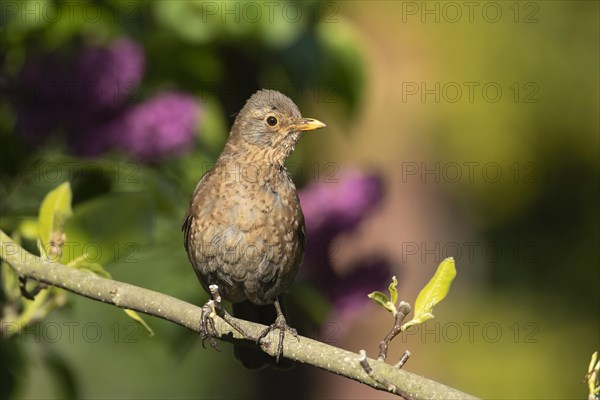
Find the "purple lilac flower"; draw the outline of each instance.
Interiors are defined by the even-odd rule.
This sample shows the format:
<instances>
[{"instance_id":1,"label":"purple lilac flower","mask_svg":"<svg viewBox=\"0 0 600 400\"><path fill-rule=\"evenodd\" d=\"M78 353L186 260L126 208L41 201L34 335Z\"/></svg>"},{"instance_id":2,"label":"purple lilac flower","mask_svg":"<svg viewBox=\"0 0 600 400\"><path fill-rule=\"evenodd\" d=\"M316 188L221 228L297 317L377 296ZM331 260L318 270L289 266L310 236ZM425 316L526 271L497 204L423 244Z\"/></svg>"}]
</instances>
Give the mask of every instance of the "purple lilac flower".
<instances>
[{"instance_id":1,"label":"purple lilac flower","mask_svg":"<svg viewBox=\"0 0 600 400\"><path fill-rule=\"evenodd\" d=\"M179 153L192 143L198 115L198 107L193 98L184 94L176 93L165 93L143 103L126 110L121 117L119 126L120 130L114 137L116 146L136 158L146 161L153 161L171 155Z\"/></svg>"},{"instance_id":2,"label":"purple lilac flower","mask_svg":"<svg viewBox=\"0 0 600 400\"><path fill-rule=\"evenodd\" d=\"M81 91L82 99L88 106L101 107L113 107L122 104L127 97L136 90L143 76L145 61L143 49L139 44L127 38L120 38L111 43L108 47L91 46L83 49L79 54L76 61L76 75Z\"/></svg>"},{"instance_id":3,"label":"purple lilac flower","mask_svg":"<svg viewBox=\"0 0 600 400\"><path fill-rule=\"evenodd\" d=\"M75 116L101 113L122 103L126 96L132 92L142 79L145 61L142 49L138 44L128 38L119 38L107 47L84 47L73 60L59 54L29 55L15 85L18 125L27 136L43 137Z\"/></svg>"},{"instance_id":4,"label":"purple lilac flower","mask_svg":"<svg viewBox=\"0 0 600 400\"><path fill-rule=\"evenodd\" d=\"M356 170L349 170L342 173L338 183L334 184L328 183L322 183L309 185L300 191L299 196L301 204L305 217L308 244L307 257L312 258L311 262L318 264L324 262L323 257L327 257L327 251L308 251L312 250L320 250L316 247L329 246L335 237L344 232L352 231L364 219L368 212L376 207L383 198L383 185L381 179L375 175L369 175Z\"/></svg>"},{"instance_id":5,"label":"purple lilac flower","mask_svg":"<svg viewBox=\"0 0 600 400\"><path fill-rule=\"evenodd\" d=\"M330 255L330 249L335 238L342 234L352 232L383 199L383 183L379 177L354 170L341 174L338 184L313 184L300 191L299 196L304 213L307 233L307 248L303 270L333 304L337 313L346 314L350 311L355 311L368 300L366 295L370 292L384 287L391 275L391 266L384 258L377 257L361 260L351 267L346 275L340 276L333 267L333 261Z\"/></svg>"},{"instance_id":6,"label":"purple lilac flower","mask_svg":"<svg viewBox=\"0 0 600 400\"><path fill-rule=\"evenodd\" d=\"M20 96L16 99L17 123L20 131L31 138L40 139L59 128L63 127L73 153L84 156L96 156L115 146L140 160L151 161L182 151L192 141L198 115L197 105L191 97L175 93L166 93L134 106L127 105L125 101L140 83L144 72L145 60L142 46L127 38L119 38L106 47L94 46L84 46L72 60L55 54L28 58L19 78L16 93Z\"/></svg>"},{"instance_id":7,"label":"purple lilac flower","mask_svg":"<svg viewBox=\"0 0 600 400\"><path fill-rule=\"evenodd\" d=\"M365 174L355 170L345 171L337 184L314 184L303 189L299 195L306 218L306 224L309 236L314 237L318 235L334 236L342 232L354 229L364 217L366 212L375 207L382 200L383 189L380 177Z\"/></svg>"},{"instance_id":8,"label":"purple lilac flower","mask_svg":"<svg viewBox=\"0 0 600 400\"><path fill-rule=\"evenodd\" d=\"M15 103L18 131L28 138L38 140L62 127L65 131L70 145L78 155L96 155L109 148L111 135L109 131L115 126L114 117L121 114L125 97L131 93L141 80L145 62L142 48L132 40L120 37L107 47L83 47L73 59L59 53L40 55L29 55L15 83L11 99Z\"/></svg>"}]
</instances>

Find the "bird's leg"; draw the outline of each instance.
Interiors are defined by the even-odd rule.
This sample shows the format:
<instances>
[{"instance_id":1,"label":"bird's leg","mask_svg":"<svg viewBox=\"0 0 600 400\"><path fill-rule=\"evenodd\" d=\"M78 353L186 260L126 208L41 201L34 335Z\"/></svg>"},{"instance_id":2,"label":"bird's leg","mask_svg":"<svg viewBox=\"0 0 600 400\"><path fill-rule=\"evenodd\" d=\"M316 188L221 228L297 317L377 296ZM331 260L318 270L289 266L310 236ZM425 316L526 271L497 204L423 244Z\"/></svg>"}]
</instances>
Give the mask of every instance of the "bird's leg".
<instances>
[{"instance_id":1,"label":"bird's leg","mask_svg":"<svg viewBox=\"0 0 600 400\"><path fill-rule=\"evenodd\" d=\"M279 328L279 340L276 355L276 362L279 362L279 359L283 352L283 342L286 330L292 334L299 340L297 331L293 328L288 325L284 315L281 309L278 298L275 298L274 305L276 310L277 316L275 322L263 331L258 338L256 342L260 344L261 340L272 331Z\"/></svg>"},{"instance_id":2,"label":"bird's leg","mask_svg":"<svg viewBox=\"0 0 600 400\"><path fill-rule=\"evenodd\" d=\"M215 300L211 299L204 304L201 309L200 332L200 336L202 343L203 349L205 346L205 342L208 338L210 344L214 349L218 351L218 349L214 337L218 336L213 318L216 314Z\"/></svg>"},{"instance_id":3,"label":"bird's leg","mask_svg":"<svg viewBox=\"0 0 600 400\"><path fill-rule=\"evenodd\" d=\"M209 342L213 348L217 350L216 343L212 337L218 336L213 318L217 315L221 317L226 322L246 338L249 337L248 336L241 326L222 308L222 300L218 290L218 286L213 284L214 285L209 285L209 289L211 298L202 308L200 332L203 347L206 339L209 339Z\"/></svg>"}]
</instances>

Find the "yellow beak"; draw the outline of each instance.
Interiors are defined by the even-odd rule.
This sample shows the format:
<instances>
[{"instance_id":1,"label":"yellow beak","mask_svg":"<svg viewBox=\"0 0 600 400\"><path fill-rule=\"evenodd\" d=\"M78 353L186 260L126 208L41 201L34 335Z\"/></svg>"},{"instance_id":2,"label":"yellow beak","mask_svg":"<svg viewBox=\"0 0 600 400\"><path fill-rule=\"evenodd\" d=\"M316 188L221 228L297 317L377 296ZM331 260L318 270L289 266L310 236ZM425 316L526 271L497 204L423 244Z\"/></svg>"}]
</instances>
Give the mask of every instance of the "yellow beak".
<instances>
[{"instance_id":1,"label":"yellow beak","mask_svg":"<svg viewBox=\"0 0 600 400\"><path fill-rule=\"evenodd\" d=\"M327 126L326 125L326 124L318 120L310 118L304 118L302 119L301 119L299 124L296 125L296 129L299 131L309 131L319 129Z\"/></svg>"}]
</instances>

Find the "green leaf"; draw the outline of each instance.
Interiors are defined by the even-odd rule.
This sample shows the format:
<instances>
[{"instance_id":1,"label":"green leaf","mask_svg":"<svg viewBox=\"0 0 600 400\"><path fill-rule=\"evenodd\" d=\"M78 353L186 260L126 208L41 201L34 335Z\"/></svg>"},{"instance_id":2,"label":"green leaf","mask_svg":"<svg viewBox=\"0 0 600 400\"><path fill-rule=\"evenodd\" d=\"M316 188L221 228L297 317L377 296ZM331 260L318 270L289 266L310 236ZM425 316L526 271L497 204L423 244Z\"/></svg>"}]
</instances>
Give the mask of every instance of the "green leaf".
<instances>
[{"instance_id":1,"label":"green leaf","mask_svg":"<svg viewBox=\"0 0 600 400\"><path fill-rule=\"evenodd\" d=\"M132 310L128 309L124 309L124 312L131 318L138 323L143 327L144 327L151 337L154 336L154 332L150 327L142 318L138 313Z\"/></svg>"},{"instance_id":2,"label":"green leaf","mask_svg":"<svg viewBox=\"0 0 600 400\"><path fill-rule=\"evenodd\" d=\"M598 384L599 380L598 375L600 371L600 361L598 361L598 350L592 354L592 355L588 369L588 372L586 376L588 385L589 395L588 399L598 398L598 394L600 394L600 387Z\"/></svg>"},{"instance_id":3,"label":"green leaf","mask_svg":"<svg viewBox=\"0 0 600 400\"><path fill-rule=\"evenodd\" d=\"M432 278L419 294L415 303L414 318L402 326L402 330L404 331L411 326L419 324L435 317L432 313L433 307L441 301L447 294L453 280L456 275L455 263L453 258L449 257L441 262L436 272Z\"/></svg>"},{"instance_id":4,"label":"green leaf","mask_svg":"<svg viewBox=\"0 0 600 400\"><path fill-rule=\"evenodd\" d=\"M392 303L384 293L377 291L376 291L369 294L368 295L369 299L370 298L383 307L394 314L397 312L394 303Z\"/></svg>"},{"instance_id":5,"label":"green leaf","mask_svg":"<svg viewBox=\"0 0 600 400\"><path fill-rule=\"evenodd\" d=\"M61 250L60 249L60 242L64 242L64 229L66 220L72 215L72 210L71 206L72 196L71 188L69 182L64 182L47 194L42 203L40 208L38 220L39 226L38 226L41 245L48 256L54 259L60 259Z\"/></svg>"},{"instance_id":6,"label":"green leaf","mask_svg":"<svg viewBox=\"0 0 600 400\"><path fill-rule=\"evenodd\" d=\"M103 266L98 263L87 261L87 255L84 254L66 265L75 268L79 270L85 270L93 273L101 277L109 279L111 278L111 274L105 270Z\"/></svg>"},{"instance_id":7,"label":"green leaf","mask_svg":"<svg viewBox=\"0 0 600 400\"><path fill-rule=\"evenodd\" d=\"M46 251L49 248L42 245L41 239L37 239L36 244L38 250L40 255L40 258L45 259L49 259L48 255Z\"/></svg>"},{"instance_id":8,"label":"green leaf","mask_svg":"<svg viewBox=\"0 0 600 400\"><path fill-rule=\"evenodd\" d=\"M371 293L367 296L372 299L386 309L391 312L395 316L397 312L396 302L398 297L397 288L396 289L398 282L396 276L392 276L392 281L389 286L389 290L391 299L387 297L384 293L377 291Z\"/></svg>"},{"instance_id":9,"label":"green leaf","mask_svg":"<svg viewBox=\"0 0 600 400\"><path fill-rule=\"evenodd\" d=\"M391 303L395 305L398 297L397 288L396 289L398 282L396 276L393 276L392 278L392 282L389 286L389 290L391 298Z\"/></svg>"}]
</instances>

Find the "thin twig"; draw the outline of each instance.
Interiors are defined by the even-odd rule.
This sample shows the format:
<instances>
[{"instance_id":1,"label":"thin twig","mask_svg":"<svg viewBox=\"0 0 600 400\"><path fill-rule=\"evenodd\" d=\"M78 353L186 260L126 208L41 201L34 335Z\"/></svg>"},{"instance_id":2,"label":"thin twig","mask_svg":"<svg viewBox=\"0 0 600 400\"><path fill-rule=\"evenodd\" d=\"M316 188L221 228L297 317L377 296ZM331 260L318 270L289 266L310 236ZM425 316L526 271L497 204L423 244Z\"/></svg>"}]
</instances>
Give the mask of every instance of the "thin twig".
<instances>
[{"instance_id":1,"label":"thin twig","mask_svg":"<svg viewBox=\"0 0 600 400\"><path fill-rule=\"evenodd\" d=\"M388 391L401 397L406 400L412 400L412 396L400 389L395 385L391 383L384 377L378 377L374 372L368 361L366 354L366 351L361 349L359 352L359 362L364 371L374 380L378 383L382 385Z\"/></svg>"},{"instance_id":2,"label":"thin twig","mask_svg":"<svg viewBox=\"0 0 600 400\"><path fill-rule=\"evenodd\" d=\"M387 358L387 354L390 342L402 331L401 327L403 321L406 316L411 310L410 305L406 302L400 302L398 309L398 311L395 316L394 323L393 327L383 340L380 342L379 349L379 355L378 360L383 362Z\"/></svg>"},{"instance_id":3,"label":"thin twig","mask_svg":"<svg viewBox=\"0 0 600 400\"><path fill-rule=\"evenodd\" d=\"M34 300L36 295L43 289L47 289L47 285L39 283L35 286L33 290L29 291L26 286L27 282L27 278L22 276L19 276L19 288L22 296L30 300Z\"/></svg>"},{"instance_id":4,"label":"thin twig","mask_svg":"<svg viewBox=\"0 0 600 400\"><path fill-rule=\"evenodd\" d=\"M393 366L397 368L401 370L406 363L411 355L411 352L407 350L403 353L403 354L398 363Z\"/></svg>"}]
</instances>

